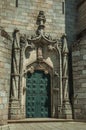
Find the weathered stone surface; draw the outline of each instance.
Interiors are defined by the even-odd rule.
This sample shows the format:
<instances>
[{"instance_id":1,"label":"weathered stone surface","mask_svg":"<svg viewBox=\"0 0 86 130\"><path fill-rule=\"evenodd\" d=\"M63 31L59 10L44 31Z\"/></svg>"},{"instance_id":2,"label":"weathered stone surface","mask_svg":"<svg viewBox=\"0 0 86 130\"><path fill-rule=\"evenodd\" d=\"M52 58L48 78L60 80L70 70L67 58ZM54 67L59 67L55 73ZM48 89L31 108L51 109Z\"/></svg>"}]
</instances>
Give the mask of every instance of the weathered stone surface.
<instances>
[{"instance_id":1,"label":"weathered stone surface","mask_svg":"<svg viewBox=\"0 0 86 130\"><path fill-rule=\"evenodd\" d=\"M1 10L2 8L1 15L2 17L1 22L1 26L5 27L7 31L12 32L15 27L19 28L22 31L27 33L29 30L29 32L33 30L33 29L36 30L35 25L36 17L39 11L41 10L45 11L47 19L46 30L46 32L48 32L52 34L54 33L58 34L58 32L63 33L65 32L65 26L66 28L66 32L68 36L68 40L70 44L73 40L74 42L75 26L75 19L76 15L75 8L76 5L75 0L72 1L66 0L66 3L64 5L67 7L62 7L62 1L60 0L55 1L51 0L47 1L35 1L35 0L28 2L28 0L25 1L21 0L21 3L20 0L17 8L14 0L9 1L11 2L7 1L6 3L1 3ZM66 26L65 23L65 13L66 11ZM63 10L65 11L64 14L63 15Z\"/></svg>"},{"instance_id":2,"label":"weathered stone surface","mask_svg":"<svg viewBox=\"0 0 86 130\"><path fill-rule=\"evenodd\" d=\"M82 119L86 119L86 112L85 108L86 104L86 66L85 68L86 62L85 63L86 53L86 49L85 51L86 44L86 40L85 36L83 36L81 41L79 42L77 47L75 48L77 49L73 49L72 57L73 61L72 59L73 63L72 61L73 73L73 78L74 94L74 113L76 120L77 118ZM83 43L84 40L84 45Z\"/></svg>"},{"instance_id":3,"label":"weathered stone surface","mask_svg":"<svg viewBox=\"0 0 86 130\"><path fill-rule=\"evenodd\" d=\"M7 122L8 116L8 104L9 98L8 100L9 96L10 81L11 64L11 47L12 45L9 39L8 42L5 38L1 37L0 38L1 42L0 40L0 116L1 114L0 119L0 125L2 121L2 124L5 124Z\"/></svg>"},{"instance_id":4,"label":"weathered stone surface","mask_svg":"<svg viewBox=\"0 0 86 130\"><path fill-rule=\"evenodd\" d=\"M84 55L83 58L83 60L86 60L86 55Z\"/></svg>"},{"instance_id":5,"label":"weathered stone surface","mask_svg":"<svg viewBox=\"0 0 86 130\"><path fill-rule=\"evenodd\" d=\"M86 87L86 82L85 84L86 81L84 81L81 85L82 87Z\"/></svg>"},{"instance_id":6,"label":"weathered stone surface","mask_svg":"<svg viewBox=\"0 0 86 130\"><path fill-rule=\"evenodd\" d=\"M84 1L82 5L81 3L81 5L78 9L78 21L77 32L79 33L85 29L86 27L86 21L85 23L86 19L86 10L85 9L86 5L86 1Z\"/></svg>"},{"instance_id":7,"label":"weathered stone surface","mask_svg":"<svg viewBox=\"0 0 86 130\"><path fill-rule=\"evenodd\" d=\"M12 35L14 28L18 28L22 33L27 34L33 34L33 32L36 32L37 27L36 22L37 16L39 11L42 10L45 12L46 20L46 33L48 33L52 35L53 36L58 37L59 35L60 34L65 33L67 34L68 44L72 44L75 39L76 35L76 25L75 27L76 21L76 1L74 0L66 0L65 6L63 8L62 1L60 0L54 0L56 1L50 0L32 0L28 2L28 0L22 0L18 2L18 7L16 7L14 0L8 0L6 1L4 0L0 2L0 26L3 26L6 30L12 37ZM86 85L86 37L85 37L81 39L80 44L81 45L77 45L72 54L72 59L73 65L72 63L73 73L73 77L74 93L74 97L77 100L73 103L77 102L77 108L75 111L75 117L78 118L78 117L83 118L84 115L86 115L85 108L86 105L84 100L86 96L85 97L86 89L85 91ZM4 37L3 38L0 34L0 109L2 115L2 109L6 108L7 111L8 104L10 82L11 64L11 50L12 52L10 41ZM86 2L78 8L78 11L79 15L77 23L78 23L78 27L77 32L80 32L86 28L86 19L85 21L86 15L86 9L85 11ZM58 58L54 57L52 52L51 58L54 63L55 70L55 71L59 71L59 67L57 67L57 63L55 63L56 59L58 63ZM8 111L5 112L4 116L0 116L0 119L7 118ZM20 113L17 108L15 108L15 113ZM83 106L83 111L81 114L80 111L82 111L82 107L79 105L82 104ZM17 106L16 102L14 106L14 104L12 104L13 106L11 107L17 107ZM45 58L47 54L47 50L45 54ZM57 83L57 78L56 81Z\"/></svg>"},{"instance_id":8,"label":"weathered stone surface","mask_svg":"<svg viewBox=\"0 0 86 130\"><path fill-rule=\"evenodd\" d=\"M28 130L26 129L30 130L34 129L35 130L41 130L39 129L44 130L50 130L50 129L54 130L52 129L57 130L63 130L67 129L70 130L68 129L73 130L78 130L76 129L81 130L85 130L86 128L86 123L82 122L72 122L74 121L68 122L64 122L60 121L62 122L48 122L50 123L46 122L42 123L43 122L39 123L34 123L36 122L32 123L18 123L15 125L16 124L11 124L3 126L0 127L0 130L24 130L24 129ZM39 120L41 119L36 119Z\"/></svg>"}]
</instances>

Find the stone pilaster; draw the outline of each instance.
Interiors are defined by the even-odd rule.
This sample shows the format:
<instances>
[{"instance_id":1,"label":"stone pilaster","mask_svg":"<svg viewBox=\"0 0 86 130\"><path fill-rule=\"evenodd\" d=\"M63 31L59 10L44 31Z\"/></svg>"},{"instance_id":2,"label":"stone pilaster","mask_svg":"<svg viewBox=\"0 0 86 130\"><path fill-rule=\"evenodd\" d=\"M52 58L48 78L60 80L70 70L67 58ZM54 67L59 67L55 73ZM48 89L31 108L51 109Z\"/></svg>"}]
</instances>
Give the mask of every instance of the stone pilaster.
<instances>
[{"instance_id":1,"label":"stone pilaster","mask_svg":"<svg viewBox=\"0 0 86 130\"><path fill-rule=\"evenodd\" d=\"M63 56L63 67L62 71L63 75L63 87L62 85L63 89L63 118L70 119L72 118L72 112L70 103L69 98L69 90L68 77L68 50L66 36L64 36L63 39L63 48L62 52Z\"/></svg>"}]
</instances>

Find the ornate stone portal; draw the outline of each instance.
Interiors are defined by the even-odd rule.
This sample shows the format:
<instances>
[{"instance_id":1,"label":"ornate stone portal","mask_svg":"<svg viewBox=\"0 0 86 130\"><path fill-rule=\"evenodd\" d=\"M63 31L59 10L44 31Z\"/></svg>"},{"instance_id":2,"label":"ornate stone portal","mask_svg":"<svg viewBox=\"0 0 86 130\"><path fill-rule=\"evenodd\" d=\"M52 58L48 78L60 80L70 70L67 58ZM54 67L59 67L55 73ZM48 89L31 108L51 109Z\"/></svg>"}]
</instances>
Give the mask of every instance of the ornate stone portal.
<instances>
[{"instance_id":1,"label":"ornate stone portal","mask_svg":"<svg viewBox=\"0 0 86 130\"><path fill-rule=\"evenodd\" d=\"M26 118L26 93L27 89L26 82L27 73L30 72L31 74L35 72L37 70L43 71L45 74L49 74L51 82L50 83L50 89L51 95L50 93L51 99L51 117L64 118L72 118L72 112L69 100L68 81L68 50L66 37L67 36L63 35L58 39L53 39L50 35L46 35L44 31L45 25L44 25L46 20L43 11L40 11L37 19L38 29L35 35L31 36L23 35L20 34L18 29L15 30L13 34L13 48L12 63L12 67L11 86L10 95L9 112L10 118L13 119Z\"/></svg>"}]
</instances>

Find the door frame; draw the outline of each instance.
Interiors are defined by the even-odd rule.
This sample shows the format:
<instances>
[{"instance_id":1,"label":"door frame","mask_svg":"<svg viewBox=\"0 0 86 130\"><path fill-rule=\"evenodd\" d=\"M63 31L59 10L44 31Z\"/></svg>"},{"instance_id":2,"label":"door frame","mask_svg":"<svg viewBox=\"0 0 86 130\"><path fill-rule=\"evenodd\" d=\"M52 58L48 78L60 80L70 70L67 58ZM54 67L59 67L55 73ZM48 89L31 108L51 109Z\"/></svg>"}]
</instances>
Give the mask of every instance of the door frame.
<instances>
[{"instance_id":1,"label":"door frame","mask_svg":"<svg viewBox=\"0 0 86 130\"><path fill-rule=\"evenodd\" d=\"M48 106L48 111L50 114L48 116L50 117L45 117L46 118L51 118L51 78L50 74L48 72L49 77L47 77L47 73L46 75L43 70L35 70L33 74L38 71L39 73L40 71L42 75L42 72L44 76L45 74L45 78L46 76L49 82L49 91L48 89L49 96L48 100L49 98L49 103L50 109ZM27 106L27 88L26 90L26 108ZM29 117L27 117L27 107L26 109L26 118L31 118ZM26 85L27 85L27 80L28 74L27 72L26 81ZM45 118L43 117L31 117L32 118ZM30 71L29 73L31 74ZM26 87L27 87L27 86L26 86Z\"/></svg>"},{"instance_id":2,"label":"door frame","mask_svg":"<svg viewBox=\"0 0 86 130\"><path fill-rule=\"evenodd\" d=\"M24 114L25 119L26 117L26 88L27 90L26 85L26 80L27 74L28 72L33 73L35 73L33 72L37 70L39 71L42 70L40 71L44 71L44 73L49 73L50 77L50 94L51 98L50 96L51 100L50 102L51 104L51 111L50 109L51 115L51 119L53 116L53 67L52 69L50 65L49 67L49 65L45 63L41 63L41 65L39 67L38 64L36 66L34 65L38 62L35 62L30 65L25 66L24 74L22 78L22 83L23 85L22 90L23 96L22 94L22 99L21 103L23 108ZM41 66L42 64L42 67L40 67Z\"/></svg>"}]
</instances>

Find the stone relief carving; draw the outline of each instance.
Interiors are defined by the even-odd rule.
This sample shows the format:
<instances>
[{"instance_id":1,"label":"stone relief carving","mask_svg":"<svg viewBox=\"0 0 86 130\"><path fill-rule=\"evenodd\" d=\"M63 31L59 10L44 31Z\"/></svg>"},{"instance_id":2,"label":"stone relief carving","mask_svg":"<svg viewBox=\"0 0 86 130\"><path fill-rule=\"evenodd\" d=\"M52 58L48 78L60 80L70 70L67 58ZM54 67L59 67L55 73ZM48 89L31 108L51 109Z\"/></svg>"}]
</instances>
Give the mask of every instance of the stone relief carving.
<instances>
[{"instance_id":1,"label":"stone relief carving","mask_svg":"<svg viewBox=\"0 0 86 130\"><path fill-rule=\"evenodd\" d=\"M64 89L64 93L63 95L64 101L67 97L68 99L68 50L66 38L65 36L64 38L63 51L62 50L63 54L63 81Z\"/></svg>"},{"instance_id":2,"label":"stone relief carving","mask_svg":"<svg viewBox=\"0 0 86 130\"><path fill-rule=\"evenodd\" d=\"M44 59L42 60L52 68L54 67L53 63L50 58L49 56L46 60Z\"/></svg>"},{"instance_id":3,"label":"stone relief carving","mask_svg":"<svg viewBox=\"0 0 86 130\"><path fill-rule=\"evenodd\" d=\"M12 37L8 34L10 33L6 32L4 28L0 26L0 36L2 40L2 42L6 45L8 45L10 42L12 45Z\"/></svg>"},{"instance_id":4,"label":"stone relief carving","mask_svg":"<svg viewBox=\"0 0 86 130\"><path fill-rule=\"evenodd\" d=\"M32 66L27 70L31 73L34 73L34 66Z\"/></svg>"},{"instance_id":5,"label":"stone relief carving","mask_svg":"<svg viewBox=\"0 0 86 130\"><path fill-rule=\"evenodd\" d=\"M63 113L66 119L67 114L68 116L68 111L67 111L68 109L70 113L69 117L73 118L72 117L72 114L71 107L69 99L69 90L68 77L68 49L66 36L63 36L63 48L62 52L63 56Z\"/></svg>"},{"instance_id":6,"label":"stone relief carving","mask_svg":"<svg viewBox=\"0 0 86 130\"><path fill-rule=\"evenodd\" d=\"M20 66L21 58L21 53L20 38L20 34L18 29L15 29L13 33L13 48L12 57L13 55L12 60L12 68L11 73L12 71L11 81L12 79L11 93L12 98L18 99L19 98L19 94L20 82L20 70L21 64Z\"/></svg>"},{"instance_id":7,"label":"stone relief carving","mask_svg":"<svg viewBox=\"0 0 86 130\"><path fill-rule=\"evenodd\" d=\"M31 44L28 44L25 48L25 55L26 59L30 57L30 55L31 51L35 50L35 46L32 42Z\"/></svg>"},{"instance_id":8,"label":"stone relief carving","mask_svg":"<svg viewBox=\"0 0 86 130\"><path fill-rule=\"evenodd\" d=\"M44 24L46 20L43 12L42 10L39 14L37 23L39 26L37 32L37 34L30 37L23 35L20 34L18 29L15 30L13 35L14 37L14 51L15 49L13 59L13 65L14 69L13 71L12 82L13 96L18 98L20 81L20 69L19 69L21 57L20 56L21 45L23 46L25 51L24 52L23 59L24 57L23 70L23 74L27 74L28 70L30 73L34 73L35 70L43 70L45 74L46 74L50 73L52 78L52 93L52 101L53 108L52 112L55 116L56 111L58 111L60 117L61 117L63 113L63 108L66 114L67 103L63 101L69 101L68 92L68 73L67 75L68 67L68 57L67 59L68 51L67 42L65 36L62 45L62 37L61 37L58 39L54 39L49 35L45 35L44 30L45 25ZM43 54L45 53L43 49L43 46L45 46L46 44L46 46L51 53L53 50L58 57L59 65L59 72L56 71L55 72L53 63L50 58L51 57L47 57L47 59L44 59ZM26 80L24 76L22 76L24 86L22 87L25 88L26 82ZM58 88L54 89L53 84L57 87L57 85L58 83ZM57 84L54 84L53 82L56 81L57 81ZM55 96L53 100L53 95ZM58 102L58 106L56 103L56 102ZM20 48L17 51L16 49ZM55 62L57 62L56 60ZM55 98L55 102L54 101ZM65 105L65 109L64 107Z\"/></svg>"},{"instance_id":9,"label":"stone relief carving","mask_svg":"<svg viewBox=\"0 0 86 130\"><path fill-rule=\"evenodd\" d=\"M0 35L8 40L11 40L11 36L5 31L3 27L0 27L0 32L1 30Z\"/></svg>"},{"instance_id":10,"label":"stone relief carving","mask_svg":"<svg viewBox=\"0 0 86 130\"><path fill-rule=\"evenodd\" d=\"M14 42L13 40L14 44L15 49L16 48L20 48L20 33L18 29L16 28L13 33L13 38Z\"/></svg>"},{"instance_id":11,"label":"stone relief carving","mask_svg":"<svg viewBox=\"0 0 86 130\"><path fill-rule=\"evenodd\" d=\"M25 47L27 39L27 36L24 34L20 34L20 45L23 47Z\"/></svg>"},{"instance_id":12,"label":"stone relief carving","mask_svg":"<svg viewBox=\"0 0 86 130\"><path fill-rule=\"evenodd\" d=\"M43 48L39 47L38 46L37 55L38 60L42 60L43 58L43 54L42 49Z\"/></svg>"}]
</instances>

